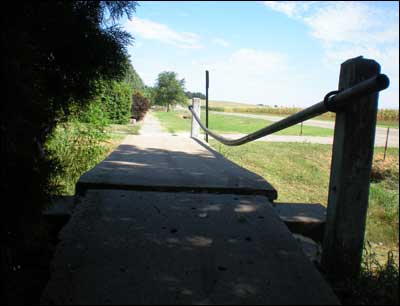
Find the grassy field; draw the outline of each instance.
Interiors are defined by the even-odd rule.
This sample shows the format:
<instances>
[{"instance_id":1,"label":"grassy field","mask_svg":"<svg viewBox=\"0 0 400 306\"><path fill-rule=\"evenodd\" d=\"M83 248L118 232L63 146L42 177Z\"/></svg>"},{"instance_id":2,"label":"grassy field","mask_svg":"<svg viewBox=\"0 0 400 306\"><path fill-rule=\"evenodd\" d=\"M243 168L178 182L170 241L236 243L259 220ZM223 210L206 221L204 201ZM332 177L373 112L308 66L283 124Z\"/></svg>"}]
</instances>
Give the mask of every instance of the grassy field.
<instances>
[{"instance_id":1,"label":"grassy field","mask_svg":"<svg viewBox=\"0 0 400 306\"><path fill-rule=\"evenodd\" d=\"M326 206L329 180L331 153L331 145L326 145L295 143L252 143L237 147L228 147L211 140L211 145L222 154L240 165L266 178L278 191L278 202L320 203ZM367 229L367 239L374 244L381 244L389 248L397 248L399 239L398 229L399 225L399 149L389 149L389 153L385 163L382 163L382 149L376 148L374 167L376 173L370 187L370 196Z\"/></svg>"},{"instance_id":2,"label":"grassy field","mask_svg":"<svg viewBox=\"0 0 400 306\"><path fill-rule=\"evenodd\" d=\"M235 102L221 101L209 101L210 110L225 112L246 113L260 114L264 114L280 116L286 116L298 112L302 108L294 107L284 107L262 106L255 105ZM378 112L378 126L382 127L386 127L399 128L399 110L389 109L380 109ZM326 113L322 115L314 118L320 120L326 120L333 121L335 117L335 113ZM205 102L203 99L201 102L202 107L205 107Z\"/></svg>"},{"instance_id":3,"label":"grassy field","mask_svg":"<svg viewBox=\"0 0 400 306\"><path fill-rule=\"evenodd\" d=\"M210 114L209 121L209 127L210 129L219 133L250 133L273 123L263 119L259 119L225 115L221 114ZM189 112L183 111L171 111L169 112L154 112L155 116L159 119L166 130L171 133L185 131L189 131L191 126L191 119L184 119L183 115L189 116ZM303 126L302 135L307 136L333 136L333 130L323 128L308 126ZM300 135L300 124L281 131L274 134L279 135ZM205 122L205 113L203 110L201 117L203 122Z\"/></svg>"}]
</instances>

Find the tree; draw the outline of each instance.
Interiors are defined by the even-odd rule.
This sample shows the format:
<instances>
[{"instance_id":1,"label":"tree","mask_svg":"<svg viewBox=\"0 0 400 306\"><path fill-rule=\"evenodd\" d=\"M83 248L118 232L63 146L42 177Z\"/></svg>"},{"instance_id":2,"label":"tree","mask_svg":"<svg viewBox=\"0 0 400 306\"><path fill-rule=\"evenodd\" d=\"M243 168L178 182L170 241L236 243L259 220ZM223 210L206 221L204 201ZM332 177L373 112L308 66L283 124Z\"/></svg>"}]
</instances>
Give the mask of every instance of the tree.
<instances>
[{"instance_id":1,"label":"tree","mask_svg":"<svg viewBox=\"0 0 400 306\"><path fill-rule=\"evenodd\" d=\"M132 89L136 92L139 91L139 92L143 92L145 88L145 86L143 81L132 65L130 60L131 59L127 58L126 65L126 70L124 78L124 81L130 85Z\"/></svg>"},{"instance_id":2,"label":"tree","mask_svg":"<svg viewBox=\"0 0 400 306\"><path fill-rule=\"evenodd\" d=\"M186 91L185 93L188 99L197 98L204 99L202 100L206 99L206 97L203 93L199 92L194 92Z\"/></svg>"},{"instance_id":3,"label":"tree","mask_svg":"<svg viewBox=\"0 0 400 306\"><path fill-rule=\"evenodd\" d=\"M145 85L143 94L145 98L147 98L149 100L150 104L154 104L155 96L155 87L147 86Z\"/></svg>"},{"instance_id":4,"label":"tree","mask_svg":"<svg viewBox=\"0 0 400 306\"><path fill-rule=\"evenodd\" d=\"M142 120L150 107L150 103L148 99L138 92L137 92L133 94L132 98L133 102L131 110L132 116L134 118L138 121Z\"/></svg>"},{"instance_id":5,"label":"tree","mask_svg":"<svg viewBox=\"0 0 400 306\"><path fill-rule=\"evenodd\" d=\"M49 192L49 175L56 165L46 155L44 144L58 122L67 120L72 102L84 107L96 94L96 80L101 79L109 80L116 79L122 80L125 72L127 53L126 48L133 38L119 27L118 20L126 15L130 19L136 7L136 2L126 1L45 1L33 2L16 1L7 3L1 19L2 31L1 39L2 51L1 67L3 84L2 102L0 106L0 148L3 162L0 172L2 183L0 189L3 199L12 199L2 206L2 217L0 223L1 243L23 246L35 244L34 234L40 232L33 229L48 198ZM1 271L8 269L3 266Z\"/></svg>"},{"instance_id":6,"label":"tree","mask_svg":"<svg viewBox=\"0 0 400 306\"><path fill-rule=\"evenodd\" d=\"M184 87L185 82L184 79L180 80L177 79L177 74L174 72L163 72L158 75L157 82L155 88L155 95L154 100L155 104L161 105L167 107L168 112L171 106L179 104L183 105L187 103L187 99L185 94Z\"/></svg>"}]
</instances>

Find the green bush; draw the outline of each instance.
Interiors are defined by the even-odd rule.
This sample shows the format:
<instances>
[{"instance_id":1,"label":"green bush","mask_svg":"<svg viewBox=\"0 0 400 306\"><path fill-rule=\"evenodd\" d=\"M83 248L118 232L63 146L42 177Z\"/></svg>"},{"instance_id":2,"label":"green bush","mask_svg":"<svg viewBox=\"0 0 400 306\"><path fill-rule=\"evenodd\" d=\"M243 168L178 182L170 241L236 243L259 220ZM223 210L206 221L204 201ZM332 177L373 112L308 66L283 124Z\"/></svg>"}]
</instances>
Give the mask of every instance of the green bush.
<instances>
[{"instance_id":1,"label":"green bush","mask_svg":"<svg viewBox=\"0 0 400 306\"><path fill-rule=\"evenodd\" d=\"M83 108L74 102L69 110L69 119L58 124L48 139L45 148L50 160L52 160L55 166L50 176L50 182L53 191L53 195L73 195L76 182L82 174L98 163L103 156L106 150L103 144L108 137L106 132L106 128L109 121L107 114L103 111L100 99L95 99L89 103Z\"/></svg>"},{"instance_id":2,"label":"green bush","mask_svg":"<svg viewBox=\"0 0 400 306\"><path fill-rule=\"evenodd\" d=\"M130 118L131 112L131 106L132 102L131 98L132 90L131 86L127 83L123 81L98 81L97 84L97 91L98 93L94 101L95 105L101 105L102 109L110 123L123 124L128 123Z\"/></svg>"},{"instance_id":3,"label":"green bush","mask_svg":"<svg viewBox=\"0 0 400 306\"><path fill-rule=\"evenodd\" d=\"M150 103L148 99L144 97L141 93L137 92L132 97L133 102L132 107L132 117L139 121L140 120L142 120L149 108L150 107Z\"/></svg>"}]
</instances>

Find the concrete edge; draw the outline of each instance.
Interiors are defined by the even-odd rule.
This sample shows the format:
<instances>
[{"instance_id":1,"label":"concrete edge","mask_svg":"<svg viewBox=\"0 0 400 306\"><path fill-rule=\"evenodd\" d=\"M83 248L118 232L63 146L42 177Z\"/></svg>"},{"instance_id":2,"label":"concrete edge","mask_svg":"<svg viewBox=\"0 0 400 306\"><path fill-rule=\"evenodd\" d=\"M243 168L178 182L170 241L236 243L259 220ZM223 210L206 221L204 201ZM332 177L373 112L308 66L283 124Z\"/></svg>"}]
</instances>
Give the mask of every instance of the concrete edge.
<instances>
[{"instance_id":1,"label":"concrete edge","mask_svg":"<svg viewBox=\"0 0 400 306\"><path fill-rule=\"evenodd\" d=\"M222 194L254 195L266 196L271 202L277 198L277 193L275 189L270 190L264 189L243 188L239 187L235 188L216 187L202 186L182 186L160 185L155 186L143 185L114 184L110 183L104 183L82 182L78 181L76 185L76 196L84 196L87 190L94 189L103 189L126 190L142 191L155 192L180 192L199 193Z\"/></svg>"}]
</instances>

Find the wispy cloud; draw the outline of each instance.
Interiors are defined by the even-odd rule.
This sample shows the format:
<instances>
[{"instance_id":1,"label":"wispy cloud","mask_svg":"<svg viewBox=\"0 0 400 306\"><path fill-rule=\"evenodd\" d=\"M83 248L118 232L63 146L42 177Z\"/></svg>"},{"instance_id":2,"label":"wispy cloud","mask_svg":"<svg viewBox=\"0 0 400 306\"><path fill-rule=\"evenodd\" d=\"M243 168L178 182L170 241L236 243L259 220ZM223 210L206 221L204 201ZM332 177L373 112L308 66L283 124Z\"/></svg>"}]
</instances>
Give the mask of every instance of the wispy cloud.
<instances>
[{"instance_id":1,"label":"wispy cloud","mask_svg":"<svg viewBox=\"0 0 400 306\"><path fill-rule=\"evenodd\" d=\"M199 37L197 34L188 32L179 32L172 29L168 26L164 24L158 23L150 20L138 18L137 17L125 23L125 28L130 32L145 39L159 41L168 44L173 45L179 48L188 49L196 49L203 48L199 41Z\"/></svg>"},{"instance_id":2,"label":"wispy cloud","mask_svg":"<svg viewBox=\"0 0 400 306\"><path fill-rule=\"evenodd\" d=\"M346 59L361 55L377 60L381 64L383 73L388 74L391 79L391 87L382 93L394 103L398 103L399 99L398 87L399 79L399 14L398 9L391 9L387 7L379 7L370 2L352 2L348 1L334 2L309 2L265 1L264 5L270 9L280 12L307 25L310 29L310 35L320 41L325 51L325 62L333 69Z\"/></svg>"},{"instance_id":3,"label":"wispy cloud","mask_svg":"<svg viewBox=\"0 0 400 306\"><path fill-rule=\"evenodd\" d=\"M221 38L215 38L211 41L214 43L218 45L226 48L230 46L230 43L227 41Z\"/></svg>"},{"instance_id":4,"label":"wispy cloud","mask_svg":"<svg viewBox=\"0 0 400 306\"><path fill-rule=\"evenodd\" d=\"M307 12L313 4L314 5L317 1L264 1L264 5L269 8L274 10L285 14L289 17L294 18L301 18L303 14Z\"/></svg>"},{"instance_id":5,"label":"wispy cloud","mask_svg":"<svg viewBox=\"0 0 400 306\"><path fill-rule=\"evenodd\" d=\"M370 43L377 44L398 41L399 32L398 27L398 21L399 15L397 11L376 7L364 2L343 1L335 2L330 1L322 2L317 1L309 2L275 1L264 1L264 5L273 10L286 14L288 17L301 20L311 28L311 33L314 37L327 43L346 42L354 44Z\"/></svg>"},{"instance_id":6,"label":"wispy cloud","mask_svg":"<svg viewBox=\"0 0 400 306\"><path fill-rule=\"evenodd\" d=\"M213 98L214 99L224 98L229 100L236 101L259 103L274 103L285 100L289 102L292 97L288 98L287 95L277 97L282 93L283 87L287 85L286 79L289 72L288 58L286 54L258 49L243 48L233 52L229 55L217 61L208 62L204 62L196 69L192 69L195 71L201 71L206 69L210 71L211 84L210 86Z\"/></svg>"}]
</instances>

